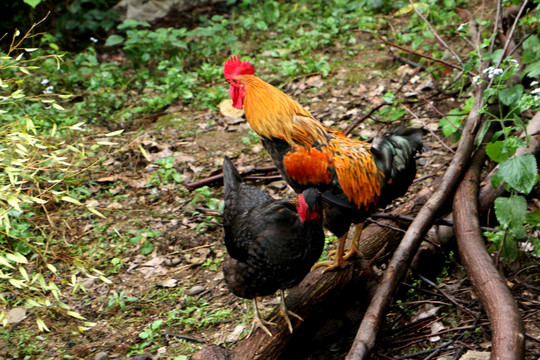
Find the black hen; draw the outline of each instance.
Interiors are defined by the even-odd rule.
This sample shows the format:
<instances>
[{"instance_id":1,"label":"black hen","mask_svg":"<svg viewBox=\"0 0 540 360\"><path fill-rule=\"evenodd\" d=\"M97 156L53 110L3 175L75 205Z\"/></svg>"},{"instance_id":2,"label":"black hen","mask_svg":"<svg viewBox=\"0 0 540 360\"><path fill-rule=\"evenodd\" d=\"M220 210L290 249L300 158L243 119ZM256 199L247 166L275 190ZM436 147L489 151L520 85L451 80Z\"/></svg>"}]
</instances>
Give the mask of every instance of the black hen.
<instances>
[{"instance_id":1,"label":"black hen","mask_svg":"<svg viewBox=\"0 0 540 360\"><path fill-rule=\"evenodd\" d=\"M242 183L240 175L229 158L225 156L223 166L225 193L225 205L223 219L225 234L225 243L229 255L223 265L224 277L229 289L236 295L243 298L253 299L255 313L253 327L257 324L271 336L270 332L259 317L256 297L270 295L280 289L281 301L281 311L292 333L292 327L288 314L296 315L286 309L283 290L297 285L309 272L311 267L321 255L324 245L324 234L322 228L322 201L320 192L315 189L309 189L298 195L298 205L296 206L287 201L275 199L265 192L255 187Z\"/></svg>"}]
</instances>

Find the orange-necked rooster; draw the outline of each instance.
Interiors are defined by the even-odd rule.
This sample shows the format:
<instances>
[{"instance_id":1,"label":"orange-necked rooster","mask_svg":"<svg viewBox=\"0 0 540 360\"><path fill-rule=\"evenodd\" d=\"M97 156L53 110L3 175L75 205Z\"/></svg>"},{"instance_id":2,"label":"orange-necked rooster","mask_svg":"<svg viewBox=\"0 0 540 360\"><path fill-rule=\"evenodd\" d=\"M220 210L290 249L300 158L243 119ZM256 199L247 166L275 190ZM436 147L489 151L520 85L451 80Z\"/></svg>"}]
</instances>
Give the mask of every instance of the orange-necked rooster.
<instances>
[{"instance_id":1,"label":"orange-necked rooster","mask_svg":"<svg viewBox=\"0 0 540 360\"><path fill-rule=\"evenodd\" d=\"M339 238L335 261L316 264L326 265L328 270L335 269L345 262L350 256L358 252L357 246L364 222L368 215L377 208L385 206L394 199L404 194L416 175L415 154L422 149L422 129L402 129L375 139L370 143L346 137L341 131L328 127L317 120L299 104L277 88L254 76L255 71L253 65L246 61L241 61L238 56L232 56L224 63L224 75L230 86L229 93L235 108L244 109L246 118L251 127L260 137L264 146L269 153L282 176L297 193L311 187L317 187L322 193L325 208L324 221L327 228ZM350 247L344 256L344 246L351 223L358 224Z\"/></svg>"}]
</instances>

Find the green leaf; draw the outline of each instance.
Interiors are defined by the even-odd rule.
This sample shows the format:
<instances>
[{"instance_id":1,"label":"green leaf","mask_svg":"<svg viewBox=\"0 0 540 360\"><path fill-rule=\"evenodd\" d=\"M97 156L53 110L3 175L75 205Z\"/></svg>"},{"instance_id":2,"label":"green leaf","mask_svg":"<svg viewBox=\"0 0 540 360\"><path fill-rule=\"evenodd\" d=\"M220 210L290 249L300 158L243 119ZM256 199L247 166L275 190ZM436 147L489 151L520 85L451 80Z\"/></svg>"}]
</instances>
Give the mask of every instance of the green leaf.
<instances>
[{"instance_id":1,"label":"green leaf","mask_svg":"<svg viewBox=\"0 0 540 360\"><path fill-rule=\"evenodd\" d=\"M506 183L515 190L528 195L536 183L538 178L538 173L536 159L532 154L525 154L521 156L515 156L500 163L498 172Z\"/></svg>"},{"instance_id":2,"label":"green leaf","mask_svg":"<svg viewBox=\"0 0 540 360\"><path fill-rule=\"evenodd\" d=\"M506 229L519 226L525 221L526 212L527 208L527 203L526 199L522 196L512 196L508 198L504 197L500 197L495 200L495 215L502 228Z\"/></svg>"},{"instance_id":3,"label":"green leaf","mask_svg":"<svg viewBox=\"0 0 540 360\"><path fill-rule=\"evenodd\" d=\"M522 63L527 64L536 61L540 58L540 45L538 37L536 35L532 35L527 38L522 44L523 50Z\"/></svg>"},{"instance_id":4,"label":"green leaf","mask_svg":"<svg viewBox=\"0 0 540 360\"><path fill-rule=\"evenodd\" d=\"M532 78L539 76L540 76L540 61L538 61L536 62L531 64L524 69L522 77L526 75Z\"/></svg>"},{"instance_id":5,"label":"green leaf","mask_svg":"<svg viewBox=\"0 0 540 360\"><path fill-rule=\"evenodd\" d=\"M517 245L517 241L509 234L508 233L506 237L505 237L503 245L501 249L500 256L505 259L508 263L510 263L514 262L517 258L519 254L519 250Z\"/></svg>"},{"instance_id":6,"label":"green leaf","mask_svg":"<svg viewBox=\"0 0 540 360\"><path fill-rule=\"evenodd\" d=\"M112 34L114 35L109 36L106 41L105 44L105 46L114 46L120 44L124 42L124 37L120 35Z\"/></svg>"},{"instance_id":7,"label":"green leaf","mask_svg":"<svg viewBox=\"0 0 540 360\"><path fill-rule=\"evenodd\" d=\"M154 245L149 241L145 241L141 244L140 251L142 255L147 255L151 253L154 249Z\"/></svg>"},{"instance_id":8,"label":"green leaf","mask_svg":"<svg viewBox=\"0 0 540 360\"><path fill-rule=\"evenodd\" d=\"M42 2L42 0L23 0L23 2L29 5L33 8L34 8Z\"/></svg>"},{"instance_id":9,"label":"green leaf","mask_svg":"<svg viewBox=\"0 0 540 360\"><path fill-rule=\"evenodd\" d=\"M527 214L526 217L526 222L534 226L536 226L540 225L540 210L538 210Z\"/></svg>"},{"instance_id":10,"label":"green leaf","mask_svg":"<svg viewBox=\"0 0 540 360\"><path fill-rule=\"evenodd\" d=\"M508 158L508 154L506 152L502 141L495 141L497 142L492 142L487 144L486 147L486 152L490 159L498 163Z\"/></svg>"},{"instance_id":11,"label":"green leaf","mask_svg":"<svg viewBox=\"0 0 540 360\"><path fill-rule=\"evenodd\" d=\"M516 105L520 99L523 93L524 89L523 85L519 84L510 88L506 88L500 91L499 94L499 98L504 105L511 106Z\"/></svg>"}]
</instances>

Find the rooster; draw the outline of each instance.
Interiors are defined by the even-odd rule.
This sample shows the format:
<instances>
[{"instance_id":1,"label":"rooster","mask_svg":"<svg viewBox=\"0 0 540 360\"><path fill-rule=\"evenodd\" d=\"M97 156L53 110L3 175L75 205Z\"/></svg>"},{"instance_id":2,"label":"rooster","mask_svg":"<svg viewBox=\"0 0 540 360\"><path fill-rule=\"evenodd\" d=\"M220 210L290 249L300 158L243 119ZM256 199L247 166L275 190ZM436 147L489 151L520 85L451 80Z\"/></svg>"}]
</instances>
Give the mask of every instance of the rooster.
<instances>
[{"instance_id":1,"label":"rooster","mask_svg":"<svg viewBox=\"0 0 540 360\"><path fill-rule=\"evenodd\" d=\"M235 108L244 110L246 119L252 128L261 138L263 145L270 154L281 175L297 193L311 187L318 188L323 195L325 226L339 238L335 260L320 263L316 266L326 266L325 272L339 267L354 254L359 254L358 243L365 219L378 207L382 207L406 192L416 173L415 154L422 149L422 129L401 129L377 138L371 143L349 138L340 131L327 126L317 120L297 102L275 87L256 77L253 65L246 61L241 61L238 56L231 56L224 64L224 75L230 86L229 93ZM344 255L344 247L351 224L357 224L350 247Z\"/></svg>"},{"instance_id":2,"label":"rooster","mask_svg":"<svg viewBox=\"0 0 540 360\"><path fill-rule=\"evenodd\" d=\"M298 195L298 206L287 201L275 199L265 192L253 186L242 183L240 175L229 158L225 156L223 166L225 204L223 219L225 234L225 244L229 255L223 264L224 278L230 290L239 297L253 299L254 309L254 319L251 331L258 325L267 333L272 336L259 314L256 297L273 294L279 289L281 301L280 310L292 334L293 328L288 314L301 318L286 308L283 290L295 286L304 278L321 255L324 245L324 233L322 227L322 201L320 192L316 189L307 189Z\"/></svg>"}]
</instances>

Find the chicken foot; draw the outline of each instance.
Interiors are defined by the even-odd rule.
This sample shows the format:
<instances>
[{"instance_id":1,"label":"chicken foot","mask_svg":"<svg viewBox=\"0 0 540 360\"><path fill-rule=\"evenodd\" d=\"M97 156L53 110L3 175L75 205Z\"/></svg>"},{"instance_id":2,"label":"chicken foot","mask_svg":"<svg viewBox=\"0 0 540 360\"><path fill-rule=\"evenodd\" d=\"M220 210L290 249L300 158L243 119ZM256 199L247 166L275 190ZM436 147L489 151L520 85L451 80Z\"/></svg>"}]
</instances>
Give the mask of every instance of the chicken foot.
<instances>
[{"instance_id":1,"label":"chicken foot","mask_svg":"<svg viewBox=\"0 0 540 360\"><path fill-rule=\"evenodd\" d=\"M342 257L346 260L347 260L352 256L356 254L360 257L362 257L362 255L360 251L359 250L359 244L362 232L363 232L364 227L364 223L362 222L355 226L355 228L353 236L351 243L351 245L344 256Z\"/></svg>"},{"instance_id":2,"label":"chicken foot","mask_svg":"<svg viewBox=\"0 0 540 360\"><path fill-rule=\"evenodd\" d=\"M251 336L251 335L255 329L256 326L261 328L263 330L271 337L272 337L272 333L270 331L266 326L267 325L275 325L277 324L269 321L267 321L263 320L260 315L258 307L257 299L256 296L253 300L254 309L254 313L252 325L249 333L247 337Z\"/></svg>"},{"instance_id":3,"label":"chicken foot","mask_svg":"<svg viewBox=\"0 0 540 360\"><path fill-rule=\"evenodd\" d=\"M329 251L329 256L334 256L335 260L333 261L322 261L314 265L310 270L313 270L322 266L327 266L323 271L323 273L339 268L343 264L348 264L347 260L354 255L363 256L359 250L359 242L364 226L363 222L355 226L354 234L351 243L351 245L344 255L344 248L348 233L344 234L341 238L338 239L338 249L334 251Z\"/></svg>"},{"instance_id":4,"label":"chicken foot","mask_svg":"<svg viewBox=\"0 0 540 360\"><path fill-rule=\"evenodd\" d=\"M343 264L349 263L344 259L343 253L344 255L344 248L348 233L346 233L338 239L338 248L334 260L323 261L319 262L312 266L311 270L314 270L325 265L327 267L323 271L323 273L339 268Z\"/></svg>"},{"instance_id":5,"label":"chicken foot","mask_svg":"<svg viewBox=\"0 0 540 360\"><path fill-rule=\"evenodd\" d=\"M297 314L287 309L285 301L285 296L284 292L281 288L280 291L280 311L287 324L290 333L293 333L293 327L290 319L288 315L290 315L297 318L298 319L303 322L303 318L301 317Z\"/></svg>"}]
</instances>

